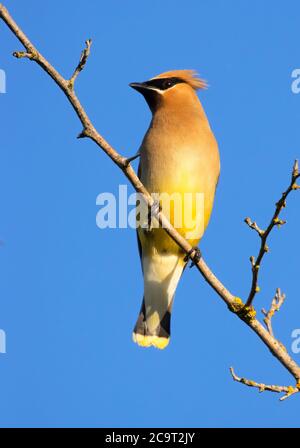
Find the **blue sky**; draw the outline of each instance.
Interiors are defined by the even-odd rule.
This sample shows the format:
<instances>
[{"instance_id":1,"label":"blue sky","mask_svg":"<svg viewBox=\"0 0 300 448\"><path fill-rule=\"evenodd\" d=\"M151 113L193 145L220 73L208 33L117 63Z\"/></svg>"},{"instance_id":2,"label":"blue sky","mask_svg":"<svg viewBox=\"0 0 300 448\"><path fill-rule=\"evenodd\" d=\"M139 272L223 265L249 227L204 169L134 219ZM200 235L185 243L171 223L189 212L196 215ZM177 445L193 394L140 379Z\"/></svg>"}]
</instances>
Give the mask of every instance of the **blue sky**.
<instances>
[{"instance_id":1,"label":"blue sky","mask_svg":"<svg viewBox=\"0 0 300 448\"><path fill-rule=\"evenodd\" d=\"M290 384L292 379L251 331L230 312L194 269L186 271L177 290L173 315L171 344L166 350L142 349L131 343L131 332L137 316L142 295L142 279L134 229L98 229L95 224L97 195L102 192L117 193L119 184L126 183L122 174L92 142L75 138L82 128L64 96L40 68L29 61L13 59L10 53L21 48L12 33L0 23L0 69L6 70L7 94L0 94L1 131L0 175L0 238L4 243L0 249L0 326L7 334L7 354L0 354L0 426L125 426L290 427L299 426L299 397L295 396L281 404L275 394L261 393L233 382L228 372L232 364L240 375L271 384ZM292 70L300 67L298 22L300 7L299 1L249 0L127 1L74 1L27 1L5 0L5 4L15 19L40 50L64 76L69 77L76 64L85 39L93 37L92 54L76 85L78 95L97 128L123 155L131 155L137 150L150 119L150 114L142 98L128 87L128 82L144 80L168 69L194 68L209 82L210 88L199 94L219 144L222 170L212 219L201 245L205 259L228 288L242 298L247 294L251 281L249 256L257 252L258 240L242 221L247 215L263 226L267 223L276 201L288 182L293 160L300 156L300 96L291 92ZM279 339L291 349L293 329L300 328L299 305L299 193L291 195L284 217L289 221L286 227L274 231L270 241L271 251L264 263L256 308L267 307L278 285L286 293L287 299L280 313L274 317L274 328ZM300 354L294 354L295 360L300 364Z\"/></svg>"}]
</instances>

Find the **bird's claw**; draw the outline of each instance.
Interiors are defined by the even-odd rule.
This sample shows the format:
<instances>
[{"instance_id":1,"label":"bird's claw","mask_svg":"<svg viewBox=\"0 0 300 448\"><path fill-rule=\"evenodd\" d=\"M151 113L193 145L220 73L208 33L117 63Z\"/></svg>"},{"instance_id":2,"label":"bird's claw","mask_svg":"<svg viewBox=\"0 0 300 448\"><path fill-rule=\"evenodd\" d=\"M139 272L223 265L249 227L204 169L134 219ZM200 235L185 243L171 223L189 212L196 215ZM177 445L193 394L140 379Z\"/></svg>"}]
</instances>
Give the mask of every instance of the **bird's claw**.
<instances>
[{"instance_id":1,"label":"bird's claw","mask_svg":"<svg viewBox=\"0 0 300 448\"><path fill-rule=\"evenodd\" d=\"M159 201L160 200L154 200L153 204L151 206L151 216L154 215L155 215L161 211L161 205Z\"/></svg>"},{"instance_id":2,"label":"bird's claw","mask_svg":"<svg viewBox=\"0 0 300 448\"><path fill-rule=\"evenodd\" d=\"M188 262L189 259L192 254L194 253L194 257L191 261L190 269L191 268L199 262L202 256L200 249L196 246L194 246L186 255L184 259L185 262Z\"/></svg>"}]
</instances>

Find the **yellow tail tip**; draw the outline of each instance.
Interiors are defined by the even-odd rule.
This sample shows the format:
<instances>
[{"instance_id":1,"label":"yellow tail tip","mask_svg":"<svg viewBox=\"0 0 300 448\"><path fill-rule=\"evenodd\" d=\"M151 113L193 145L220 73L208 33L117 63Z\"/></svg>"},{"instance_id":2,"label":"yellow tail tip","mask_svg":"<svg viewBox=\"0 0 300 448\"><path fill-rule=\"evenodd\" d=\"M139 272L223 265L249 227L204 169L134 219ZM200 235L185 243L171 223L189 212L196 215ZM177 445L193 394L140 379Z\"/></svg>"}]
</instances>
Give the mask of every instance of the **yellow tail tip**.
<instances>
[{"instance_id":1,"label":"yellow tail tip","mask_svg":"<svg viewBox=\"0 0 300 448\"><path fill-rule=\"evenodd\" d=\"M133 333L133 341L142 347L148 347L153 346L159 349L163 349L166 348L169 343L170 339L170 338L156 336L148 335L142 335L138 333Z\"/></svg>"}]
</instances>

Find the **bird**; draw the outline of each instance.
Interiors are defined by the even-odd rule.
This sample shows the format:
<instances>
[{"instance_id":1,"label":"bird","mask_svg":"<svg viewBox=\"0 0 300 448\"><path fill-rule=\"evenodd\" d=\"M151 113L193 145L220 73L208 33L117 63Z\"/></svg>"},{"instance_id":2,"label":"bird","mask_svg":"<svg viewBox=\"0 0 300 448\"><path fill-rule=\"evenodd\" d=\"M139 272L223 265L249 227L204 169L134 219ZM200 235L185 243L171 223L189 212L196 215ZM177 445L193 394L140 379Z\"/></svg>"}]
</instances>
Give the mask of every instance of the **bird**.
<instances>
[{"instance_id":1,"label":"bird","mask_svg":"<svg viewBox=\"0 0 300 448\"><path fill-rule=\"evenodd\" d=\"M161 210L180 234L188 240L192 247L196 250L210 219L220 172L220 161L218 145L197 93L198 89L205 89L207 85L194 70L175 70L162 73L144 82L135 82L128 85L144 96L152 114L151 122L138 151L139 159L138 176L150 194L156 195ZM137 225L137 238L144 280L144 294L140 311L132 336L134 342L143 347L155 347L163 350L169 343L172 306L177 285L188 262L187 254L181 249L161 227L155 226L148 219L147 225ZM184 215L190 215L191 219L188 223L181 221L175 227L175 220L178 211ZM174 202L170 201L168 206L160 199L162 195L179 198L177 210ZM197 207L196 198L202 198L201 207ZM191 199L185 201L186 196Z\"/></svg>"}]
</instances>

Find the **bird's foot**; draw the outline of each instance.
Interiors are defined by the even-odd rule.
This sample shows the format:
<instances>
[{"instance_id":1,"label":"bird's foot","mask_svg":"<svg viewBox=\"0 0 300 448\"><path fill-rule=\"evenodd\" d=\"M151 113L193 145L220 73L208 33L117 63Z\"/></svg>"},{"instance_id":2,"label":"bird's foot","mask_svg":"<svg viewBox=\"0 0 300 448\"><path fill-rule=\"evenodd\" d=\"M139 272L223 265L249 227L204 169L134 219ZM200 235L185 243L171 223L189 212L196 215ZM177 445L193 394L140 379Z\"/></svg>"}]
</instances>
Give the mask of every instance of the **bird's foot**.
<instances>
[{"instance_id":1,"label":"bird's foot","mask_svg":"<svg viewBox=\"0 0 300 448\"><path fill-rule=\"evenodd\" d=\"M151 206L151 216L158 214L161 210L161 205L159 201L160 200L154 200L153 204Z\"/></svg>"},{"instance_id":2,"label":"bird's foot","mask_svg":"<svg viewBox=\"0 0 300 448\"><path fill-rule=\"evenodd\" d=\"M200 249L196 246L194 246L186 255L184 259L185 262L188 262L189 259L192 254L194 253L193 260L192 258L190 267L191 268L199 262L202 256Z\"/></svg>"},{"instance_id":3,"label":"bird's foot","mask_svg":"<svg viewBox=\"0 0 300 448\"><path fill-rule=\"evenodd\" d=\"M147 226L144 230L147 232L151 232L153 228L158 228L159 226L159 224L156 218L156 216L161 210L161 205L159 201L160 200L154 200L153 204L152 205L148 207L148 213Z\"/></svg>"}]
</instances>

